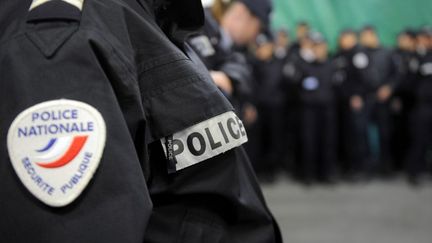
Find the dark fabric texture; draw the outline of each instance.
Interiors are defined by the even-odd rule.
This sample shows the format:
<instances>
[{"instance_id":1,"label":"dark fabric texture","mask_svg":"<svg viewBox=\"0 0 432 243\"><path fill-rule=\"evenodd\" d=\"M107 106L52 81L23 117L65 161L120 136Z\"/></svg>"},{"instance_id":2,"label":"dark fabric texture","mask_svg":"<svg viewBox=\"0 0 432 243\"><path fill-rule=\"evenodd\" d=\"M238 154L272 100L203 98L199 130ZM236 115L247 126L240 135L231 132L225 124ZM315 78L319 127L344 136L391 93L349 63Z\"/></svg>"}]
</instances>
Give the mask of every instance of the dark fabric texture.
<instances>
[{"instance_id":1,"label":"dark fabric texture","mask_svg":"<svg viewBox=\"0 0 432 243\"><path fill-rule=\"evenodd\" d=\"M177 173L168 175L166 159L159 139L233 109L211 80L207 71L188 56L185 46L172 42L176 33L167 33L157 24L154 1L86 0L79 19L62 17L46 18L44 13L50 5L39 6L31 21L27 21L29 1L1 1L0 6L0 115L0 176L2 183L0 190L0 242L44 242L128 242L186 242L190 243L207 242L281 242L278 228L266 205L248 160L242 148L232 150ZM107 125L107 142L100 165L94 177L79 198L63 208L51 208L41 203L23 186L13 170L6 148L7 131L15 117L22 111L41 102L63 98L84 102L96 108L102 115ZM173 24L182 27L200 23L189 20L183 23L173 18ZM195 7L201 6L199 1L189 1Z\"/></svg>"}]
</instances>

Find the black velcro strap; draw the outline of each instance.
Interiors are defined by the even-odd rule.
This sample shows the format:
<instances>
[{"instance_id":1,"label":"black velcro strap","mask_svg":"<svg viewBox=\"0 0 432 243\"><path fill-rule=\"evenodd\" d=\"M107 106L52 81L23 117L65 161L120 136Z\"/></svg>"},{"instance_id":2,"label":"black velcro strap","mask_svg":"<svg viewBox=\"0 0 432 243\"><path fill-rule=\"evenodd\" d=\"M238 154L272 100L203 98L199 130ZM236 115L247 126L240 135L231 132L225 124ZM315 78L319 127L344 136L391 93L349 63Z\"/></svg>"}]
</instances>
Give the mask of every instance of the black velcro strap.
<instances>
[{"instance_id":1,"label":"black velcro strap","mask_svg":"<svg viewBox=\"0 0 432 243\"><path fill-rule=\"evenodd\" d=\"M34 22L52 20L71 20L80 21L81 17L81 10L76 7L70 4L63 1L58 0L54 0L46 3L42 5L37 7L30 11L26 22Z\"/></svg>"}]
</instances>

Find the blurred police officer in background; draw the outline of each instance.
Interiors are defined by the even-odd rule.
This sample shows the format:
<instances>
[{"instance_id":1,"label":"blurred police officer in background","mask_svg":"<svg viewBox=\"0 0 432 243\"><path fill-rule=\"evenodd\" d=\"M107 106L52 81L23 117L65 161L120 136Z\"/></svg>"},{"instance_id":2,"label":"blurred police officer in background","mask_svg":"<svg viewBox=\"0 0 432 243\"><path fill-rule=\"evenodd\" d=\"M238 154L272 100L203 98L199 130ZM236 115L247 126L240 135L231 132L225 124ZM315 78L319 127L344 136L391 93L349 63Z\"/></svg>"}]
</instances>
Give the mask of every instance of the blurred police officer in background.
<instances>
[{"instance_id":1,"label":"blurred police officer in background","mask_svg":"<svg viewBox=\"0 0 432 243\"><path fill-rule=\"evenodd\" d=\"M285 92L286 90L286 133L287 131L286 148L287 164L296 179L301 179L301 172L299 164L301 155L300 138L301 113L300 96L300 91L298 88L298 81L296 77L298 64L305 60L311 61L315 59L312 49L312 44L309 38L307 38L310 30L310 25L306 22L302 21L297 24L295 32L296 32L296 40L289 46L288 53L285 59L282 71L283 75L283 82L286 87Z\"/></svg>"},{"instance_id":2,"label":"blurred police officer in background","mask_svg":"<svg viewBox=\"0 0 432 243\"><path fill-rule=\"evenodd\" d=\"M432 132L432 52L432 34L426 29L422 29L417 35L417 52L419 60L417 78L413 84L413 90L415 97L413 112L411 113L410 126L410 148L407 155L406 162L406 166L409 182L416 185L422 182L422 177L426 169L425 158L427 149L430 144L430 135Z\"/></svg>"},{"instance_id":3,"label":"blurred police officer in background","mask_svg":"<svg viewBox=\"0 0 432 243\"><path fill-rule=\"evenodd\" d=\"M298 92L296 84L290 79L292 71L295 71L295 66L289 61L296 58L292 51L293 45L291 38L287 29L280 29L276 35L276 47L274 57L278 63L282 65L278 73L282 75L281 80L284 93L284 116L283 120L285 125L284 130L284 156L280 163L284 172L290 173L294 172L295 161L298 156L297 146L298 140Z\"/></svg>"},{"instance_id":4,"label":"blurred police officer in background","mask_svg":"<svg viewBox=\"0 0 432 243\"><path fill-rule=\"evenodd\" d=\"M2 182L0 189L0 242L7 242L197 242L281 242L277 226L267 208L249 162L241 146L247 139L243 124L233 112L233 108L216 86L208 72L185 43L188 31L197 30L205 21L200 1L77 0L73 1L20 0L0 2L0 61L1 103L0 175Z\"/></svg>"},{"instance_id":5,"label":"blurred police officer in background","mask_svg":"<svg viewBox=\"0 0 432 243\"><path fill-rule=\"evenodd\" d=\"M338 38L338 48L336 53L332 59L336 69L335 78L339 85L335 86L335 90L337 98L338 122L339 126L338 133L339 146L338 152L340 163L341 172L348 174L352 173L358 168L352 159L354 157L352 152L351 135L352 134L351 117L352 108L350 105L350 96L352 91L350 88L356 75L352 60L356 52L358 42L357 33L351 29L346 29L341 31Z\"/></svg>"},{"instance_id":6,"label":"blurred police officer in background","mask_svg":"<svg viewBox=\"0 0 432 243\"><path fill-rule=\"evenodd\" d=\"M196 52L205 65L210 71L211 76L215 83L228 98L237 110L241 112L241 103L250 96L251 74L251 70L246 58L242 53L235 51L234 43L231 36L220 26L220 22L224 20L225 11L231 7L230 4L220 0L214 3L205 9L205 23L204 27L199 33L192 36L188 42ZM245 32L251 29L244 29Z\"/></svg>"},{"instance_id":7,"label":"blurred police officer in background","mask_svg":"<svg viewBox=\"0 0 432 243\"><path fill-rule=\"evenodd\" d=\"M237 1L233 1L232 5L228 8L221 21L221 26L229 35L234 43L239 47L244 47L254 41L258 35L262 30L268 30L270 22L270 14L272 10L271 0L239 0Z\"/></svg>"},{"instance_id":8,"label":"blurred police officer in background","mask_svg":"<svg viewBox=\"0 0 432 243\"><path fill-rule=\"evenodd\" d=\"M334 65L337 70L335 76L336 82L338 85L336 90L338 94L339 100L340 123L341 141L341 156L343 163L343 169L348 177L352 178L356 178L360 173L364 172L366 163L369 158L369 152L367 130L367 119L363 96L363 82L361 78L361 70L367 66L368 62L367 56L362 52L358 44L358 40L357 33L350 28L341 32L339 39L339 49L334 58Z\"/></svg>"},{"instance_id":9,"label":"blurred police officer in background","mask_svg":"<svg viewBox=\"0 0 432 243\"><path fill-rule=\"evenodd\" d=\"M249 46L253 44L260 33L269 33L269 25L270 21L269 17L272 7L270 1L252 0L238 0L227 4L225 12L220 15L219 27L210 12L207 12L207 26L213 27L206 27L201 36L194 37L189 41L198 50L198 46L193 43L198 43L197 38L202 39L209 39L214 50L212 54L205 56L202 52L200 56L210 70L215 70L220 69L229 82L234 88L233 96L238 100L236 108L238 112L245 121L245 125L250 133L250 142L246 147L252 161L255 166L259 163L259 154L260 142L256 139L254 128L259 115L255 106L256 97L245 92L245 87L250 88L250 85L254 82L251 67L253 60L249 58L245 60L245 56L249 56ZM235 57L232 61L227 60L228 56ZM241 90L235 87L243 87L243 92L238 92ZM238 83L233 86L232 83Z\"/></svg>"},{"instance_id":10,"label":"blurred police officer in background","mask_svg":"<svg viewBox=\"0 0 432 243\"><path fill-rule=\"evenodd\" d=\"M336 161L336 124L335 95L333 87L334 76L335 72L331 62L329 60L327 43L320 33L314 32L310 32L302 42L303 44L300 50L300 58L291 60L292 70L290 79L296 83L299 94L300 138L300 146L301 150L300 159L298 162L298 175L300 180L307 184L315 181L326 182L331 182L334 175L334 164Z\"/></svg>"},{"instance_id":11,"label":"blurred police officer in background","mask_svg":"<svg viewBox=\"0 0 432 243\"><path fill-rule=\"evenodd\" d=\"M281 29L277 31L275 43L276 47L274 54L274 58L281 70L278 70L279 75L281 75L281 83L284 94L283 115L283 121L285 125L283 130L284 144L284 151L282 159L280 160L280 164L282 171L291 174L293 171L297 154L297 138L298 128L297 130L298 120L298 92L295 83L289 80L289 74L292 70L293 67L289 65L289 61L293 56L291 51L292 47L291 37L287 29Z\"/></svg>"},{"instance_id":12,"label":"blurred police officer in background","mask_svg":"<svg viewBox=\"0 0 432 243\"><path fill-rule=\"evenodd\" d=\"M397 46L394 51L394 55L396 55L400 61L398 67L399 83L395 88L393 97L390 105L393 117L392 146L392 154L395 164L395 169L400 170L404 168L404 158L408 150L410 138L409 137L409 122L410 116L415 100L415 96L413 90L415 80L416 81L419 63L416 51L416 34L414 30L406 29L397 35Z\"/></svg>"},{"instance_id":13,"label":"blurred police officer in background","mask_svg":"<svg viewBox=\"0 0 432 243\"><path fill-rule=\"evenodd\" d=\"M270 33L270 14L272 10L272 5L270 0L236 0L230 5L223 17L221 21L221 27L231 38L234 44L234 49L239 52L243 53L245 55L250 56L248 47L253 44L260 33ZM251 126L256 120L258 115L256 109L253 105L253 97L248 97L251 99L247 99L243 102L241 114L246 126ZM250 60L248 60L248 64L250 65ZM251 152L249 148L247 152Z\"/></svg>"},{"instance_id":14,"label":"blurred police officer in background","mask_svg":"<svg viewBox=\"0 0 432 243\"><path fill-rule=\"evenodd\" d=\"M361 72L361 76L363 84L363 97L360 98L363 100L367 124L367 128L372 128L377 127L378 135L378 147L374 143L373 136L369 139L371 150L370 162L367 169L371 172L379 172L388 175L393 168L390 146L391 126L389 103L391 97L394 89L398 83L397 67L399 60L388 50L381 46L378 35L374 27L370 26L365 26L360 33L360 43L364 49L362 53L366 56L366 65ZM374 135L369 130L369 135Z\"/></svg>"},{"instance_id":15,"label":"blurred police officer in background","mask_svg":"<svg viewBox=\"0 0 432 243\"><path fill-rule=\"evenodd\" d=\"M276 32L275 37L275 49L274 53L276 58L280 59L284 59L288 55L289 49L291 46L291 39L288 30L284 29L280 29Z\"/></svg>"},{"instance_id":16,"label":"blurred police officer in background","mask_svg":"<svg viewBox=\"0 0 432 243\"><path fill-rule=\"evenodd\" d=\"M290 53L293 55L299 55L299 52L301 48L302 42L307 39L307 36L310 30L310 27L308 23L304 21L302 21L297 24L295 32L296 32L296 40L293 44L290 49Z\"/></svg>"},{"instance_id":17,"label":"blurred police officer in background","mask_svg":"<svg viewBox=\"0 0 432 243\"><path fill-rule=\"evenodd\" d=\"M278 48L285 48L285 55L279 52L280 57L276 55L277 48L275 43L271 37L261 34L257 39L257 46L254 52L254 58L252 58L254 82L253 89L253 100L258 112L258 118L255 124L251 127L250 132L251 143L249 144L251 152L255 156L255 166L259 179L264 182L273 182L277 173L281 171L282 168L286 168L285 161L287 140L286 136L285 107L286 88L284 85L282 77L282 66L284 62L286 54L286 44L280 43Z\"/></svg>"}]
</instances>

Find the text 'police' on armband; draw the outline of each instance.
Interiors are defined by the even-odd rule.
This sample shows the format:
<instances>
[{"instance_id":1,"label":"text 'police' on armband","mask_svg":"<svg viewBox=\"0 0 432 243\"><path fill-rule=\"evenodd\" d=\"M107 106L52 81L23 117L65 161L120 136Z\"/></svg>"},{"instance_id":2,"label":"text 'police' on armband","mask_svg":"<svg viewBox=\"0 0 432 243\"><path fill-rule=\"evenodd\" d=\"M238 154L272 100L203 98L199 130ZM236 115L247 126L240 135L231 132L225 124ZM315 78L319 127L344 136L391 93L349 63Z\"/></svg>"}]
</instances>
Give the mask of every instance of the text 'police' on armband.
<instances>
[{"instance_id":1,"label":"text 'police' on armband","mask_svg":"<svg viewBox=\"0 0 432 243\"><path fill-rule=\"evenodd\" d=\"M214 117L184 130L176 133L171 136L161 139L161 141L164 151L169 163L168 173L172 173L181 170L199 163L223 153L236 147L240 146L248 141L247 135L242 121L238 118L234 112L230 111Z\"/></svg>"}]
</instances>

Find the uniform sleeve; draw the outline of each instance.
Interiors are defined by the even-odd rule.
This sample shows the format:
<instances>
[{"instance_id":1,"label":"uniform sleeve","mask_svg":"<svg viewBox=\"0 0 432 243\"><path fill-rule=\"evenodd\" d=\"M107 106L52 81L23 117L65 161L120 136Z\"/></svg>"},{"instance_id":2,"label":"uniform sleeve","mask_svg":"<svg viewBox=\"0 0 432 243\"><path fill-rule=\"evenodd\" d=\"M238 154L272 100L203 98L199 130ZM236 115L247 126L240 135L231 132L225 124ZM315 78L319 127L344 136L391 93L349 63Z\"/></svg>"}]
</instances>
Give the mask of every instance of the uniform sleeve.
<instances>
[{"instance_id":1,"label":"uniform sleeve","mask_svg":"<svg viewBox=\"0 0 432 243\"><path fill-rule=\"evenodd\" d=\"M109 44L106 37L102 37L81 26L79 20L80 13L76 11L76 16L44 18L44 10L50 12L65 8L75 12L76 8L69 8L60 1L53 1L37 9L39 15L31 15L32 19L25 23L24 29L8 42L3 42L0 47L1 95L0 99L1 109L0 176L2 183L0 190L0 242L42 242L46 243L63 242L142 242L151 207L141 164L146 161L140 160L134 142L139 139L133 134L145 123L142 109L138 102L139 98L133 72ZM66 166L59 169L71 176L60 178L45 177L45 169L32 162L33 150L49 137L40 136L40 141L26 140L31 142L8 144L10 151L6 150L6 133L12 126L12 121L17 121L19 114L26 113L36 107L42 107L47 103L54 105L38 113L34 112L30 117L43 119L42 127L49 127L49 130L35 130L33 136L49 134L56 147L55 140L74 135L73 131L93 130L91 125L62 123L62 117L72 119L81 115L80 108L75 112L65 110L63 104L73 102L83 104L78 107L93 107L90 114L99 113L106 127L106 139L98 165L93 176L75 200L58 208L48 205L35 197L37 190L26 187L22 180L27 180L43 189L43 182L49 184L56 190L62 190L58 185L80 186L81 175ZM26 168L29 175L18 175L14 168L20 166L11 155L11 150L28 152L29 163ZM61 135L50 128L64 124ZM31 136L33 129L39 128L26 124L30 130L26 136ZM77 129L66 128L68 124ZM50 174L55 174L57 170L51 170ZM85 169L79 167L84 174ZM90 139L93 133L88 133Z\"/></svg>"},{"instance_id":2,"label":"uniform sleeve","mask_svg":"<svg viewBox=\"0 0 432 243\"><path fill-rule=\"evenodd\" d=\"M171 44L165 36L154 36L159 38L158 44L147 48L158 50L162 53L150 60L143 55L139 59L141 69L139 79L144 105L148 118L153 141L149 146L151 175L148 186L154 205L154 209L145 236L145 242L235 242L239 241L256 242L279 242L274 239L278 236L272 217L267 208L249 162L241 146L247 139L243 124L234 113L231 105L212 81L204 65L200 62L195 61L197 56L192 54L187 44L182 51Z\"/></svg>"},{"instance_id":3,"label":"uniform sleeve","mask_svg":"<svg viewBox=\"0 0 432 243\"><path fill-rule=\"evenodd\" d=\"M234 51L226 39L231 39L221 29L219 23L215 20L211 11L207 10L205 13L205 24L202 29L200 34L191 38L189 38L188 43L194 50L201 60L206 66L208 70L215 71L221 71L227 75L232 83L234 90L234 96L243 100L248 99L252 92L252 70L245 56L240 52Z\"/></svg>"},{"instance_id":4,"label":"uniform sleeve","mask_svg":"<svg viewBox=\"0 0 432 243\"><path fill-rule=\"evenodd\" d=\"M408 73L408 67L404 65L403 58L394 51L391 53L390 60L390 66L389 83L391 86L393 90L398 88L402 85L403 79Z\"/></svg>"},{"instance_id":5,"label":"uniform sleeve","mask_svg":"<svg viewBox=\"0 0 432 243\"><path fill-rule=\"evenodd\" d=\"M251 67L248 63L246 58L242 54L237 52L234 52L228 55L227 54L224 61L221 65L220 70L224 72L230 79L233 82L234 90L237 96L247 100L252 94L252 90L251 85L253 77L252 76L252 72Z\"/></svg>"}]
</instances>

